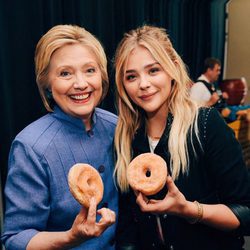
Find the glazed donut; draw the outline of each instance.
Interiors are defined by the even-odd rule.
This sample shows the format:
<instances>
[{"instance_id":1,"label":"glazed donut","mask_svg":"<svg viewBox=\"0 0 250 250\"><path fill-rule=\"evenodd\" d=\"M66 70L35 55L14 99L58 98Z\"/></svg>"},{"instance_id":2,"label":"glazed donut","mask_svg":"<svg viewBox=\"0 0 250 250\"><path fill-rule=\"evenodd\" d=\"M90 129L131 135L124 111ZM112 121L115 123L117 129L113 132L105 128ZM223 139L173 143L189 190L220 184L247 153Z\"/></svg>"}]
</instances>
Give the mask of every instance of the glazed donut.
<instances>
[{"instance_id":1,"label":"glazed donut","mask_svg":"<svg viewBox=\"0 0 250 250\"><path fill-rule=\"evenodd\" d=\"M163 188L166 183L167 173L167 166L165 160L161 157L155 154L151 153L145 153L139 155L131 161L127 169L127 176L128 182L132 189L142 192L145 195L153 195L159 192Z\"/></svg>"},{"instance_id":2,"label":"glazed donut","mask_svg":"<svg viewBox=\"0 0 250 250\"><path fill-rule=\"evenodd\" d=\"M95 198L97 204L102 200L104 189L103 183L101 178L98 172L95 168L88 164L79 163L72 166L68 174L68 182L70 191L75 199L82 205L85 207L89 207L91 197Z\"/></svg>"}]
</instances>

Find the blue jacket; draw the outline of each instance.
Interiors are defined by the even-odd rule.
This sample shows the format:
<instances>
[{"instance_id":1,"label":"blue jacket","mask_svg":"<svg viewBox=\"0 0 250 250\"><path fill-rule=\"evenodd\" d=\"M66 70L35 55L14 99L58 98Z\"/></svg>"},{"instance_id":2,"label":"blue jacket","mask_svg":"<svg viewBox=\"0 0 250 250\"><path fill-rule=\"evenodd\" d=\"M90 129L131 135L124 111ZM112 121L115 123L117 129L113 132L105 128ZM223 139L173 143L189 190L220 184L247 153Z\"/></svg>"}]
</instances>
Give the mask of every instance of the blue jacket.
<instances>
[{"instance_id":1,"label":"blue jacket","mask_svg":"<svg viewBox=\"0 0 250 250\"><path fill-rule=\"evenodd\" d=\"M64 113L59 107L55 107L54 112L46 115L29 125L21 132L17 136L13 142L9 157L9 168L5 190L6 202L6 207L4 225L4 232L2 236L2 240L7 250L24 250L32 237L40 231L64 231L70 229L76 216L79 212L81 207L71 194L68 186L67 177L70 167L77 163L88 163L98 170L104 183L104 192L103 199L98 206L98 209L102 207L107 207L118 213L117 192L112 177L114 165L113 152L113 140L117 117L109 112L96 108L93 117L93 126L91 130L87 132L82 121L80 119L72 117ZM91 250L98 249L114 249L114 235L116 224L106 230L100 237L89 240L74 249L87 249Z\"/></svg>"}]
</instances>

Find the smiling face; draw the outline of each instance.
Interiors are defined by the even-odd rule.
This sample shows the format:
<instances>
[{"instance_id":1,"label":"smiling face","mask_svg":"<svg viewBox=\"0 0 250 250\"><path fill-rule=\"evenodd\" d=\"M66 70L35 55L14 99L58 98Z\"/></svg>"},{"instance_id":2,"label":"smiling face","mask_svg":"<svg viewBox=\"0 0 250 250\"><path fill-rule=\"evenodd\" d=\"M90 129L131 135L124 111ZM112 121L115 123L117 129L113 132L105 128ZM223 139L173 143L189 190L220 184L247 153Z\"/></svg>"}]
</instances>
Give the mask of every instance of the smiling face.
<instances>
[{"instance_id":1,"label":"smiling face","mask_svg":"<svg viewBox=\"0 0 250 250\"><path fill-rule=\"evenodd\" d=\"M82 119L87 127L89 127L92 113L94 109L98 104L102 95L102 81L101 72L94 54L86 47L80 44L69 44L60 48L54 52L51 58L49 69L49 83L53 98L57 104L64 112L72 116Z\"/></svg>"},{"instance_id":2,"label":"smiling face","mask_svg":"<svg viewBox=\"0 0 250 250\"><path fill-rule=\"evenodd\" d=\"M165 72L160 64L155 60L151 54L145 47L139 46L133 50L130 54L126 65L125 66L125 72L123 81L125 90L134 103L143 109L144 109L148 116L159 114L166 115L168 110L168 106L167 105L169 96L171 89L171 77Z\"/></svg>"}]
</instances>

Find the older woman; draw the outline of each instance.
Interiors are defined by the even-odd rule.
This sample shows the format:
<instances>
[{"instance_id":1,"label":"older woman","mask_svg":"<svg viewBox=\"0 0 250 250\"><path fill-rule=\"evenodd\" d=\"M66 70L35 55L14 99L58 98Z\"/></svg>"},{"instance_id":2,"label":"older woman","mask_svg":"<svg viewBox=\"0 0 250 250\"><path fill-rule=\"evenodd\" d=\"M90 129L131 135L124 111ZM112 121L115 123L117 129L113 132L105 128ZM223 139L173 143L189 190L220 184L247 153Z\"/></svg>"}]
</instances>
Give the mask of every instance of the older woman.
<instances>
[{"instance_id":1,"label":"older woman","mask_svg":"<svg viewBox=\"0 0 250 250\"><path fill-rule=\"evenodd\" d=\"M2 239L7 249L16 250L26 249L30 250L35 249L114 249L115 215L117 211L117 193L112 179L113 166L113 137L117 119L115 115L96 107L107 93L108 88L107 63L105 54L101 45L95 37L83 28L69 25L58 25L49 30L40 40L37 46L35 59L37 80L38 87L45 107L50 113L32 123L19 133L13 142L10 153L8 174L5 192L6 198L5 227ZM80 206L70 193L67 181L67 177L70 167L77 163L88 163L98 170L104 183L104 193L102 201L97 205L92 199L89 209Z\"/></svg>"}]
</instances>

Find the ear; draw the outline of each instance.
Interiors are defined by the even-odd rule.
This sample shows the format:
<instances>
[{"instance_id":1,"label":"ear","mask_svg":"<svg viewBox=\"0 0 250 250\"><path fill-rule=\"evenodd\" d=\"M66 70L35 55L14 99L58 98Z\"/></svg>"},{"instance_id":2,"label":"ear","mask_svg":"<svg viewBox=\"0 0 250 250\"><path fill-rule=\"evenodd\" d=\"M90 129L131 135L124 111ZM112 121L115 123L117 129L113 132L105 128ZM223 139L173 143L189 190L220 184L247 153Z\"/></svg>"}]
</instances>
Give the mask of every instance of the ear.
<instances>
[{"instance_id":1,"label":"ear","mask_svg":"<svg viewBox=\"0 0 250 250\"><path fill-rule=\"evenodd\" d=\"M214 71L213 70L212 68L208 68L207 71L208 75L209 74Z\"/></svg>"}]
</instances>

